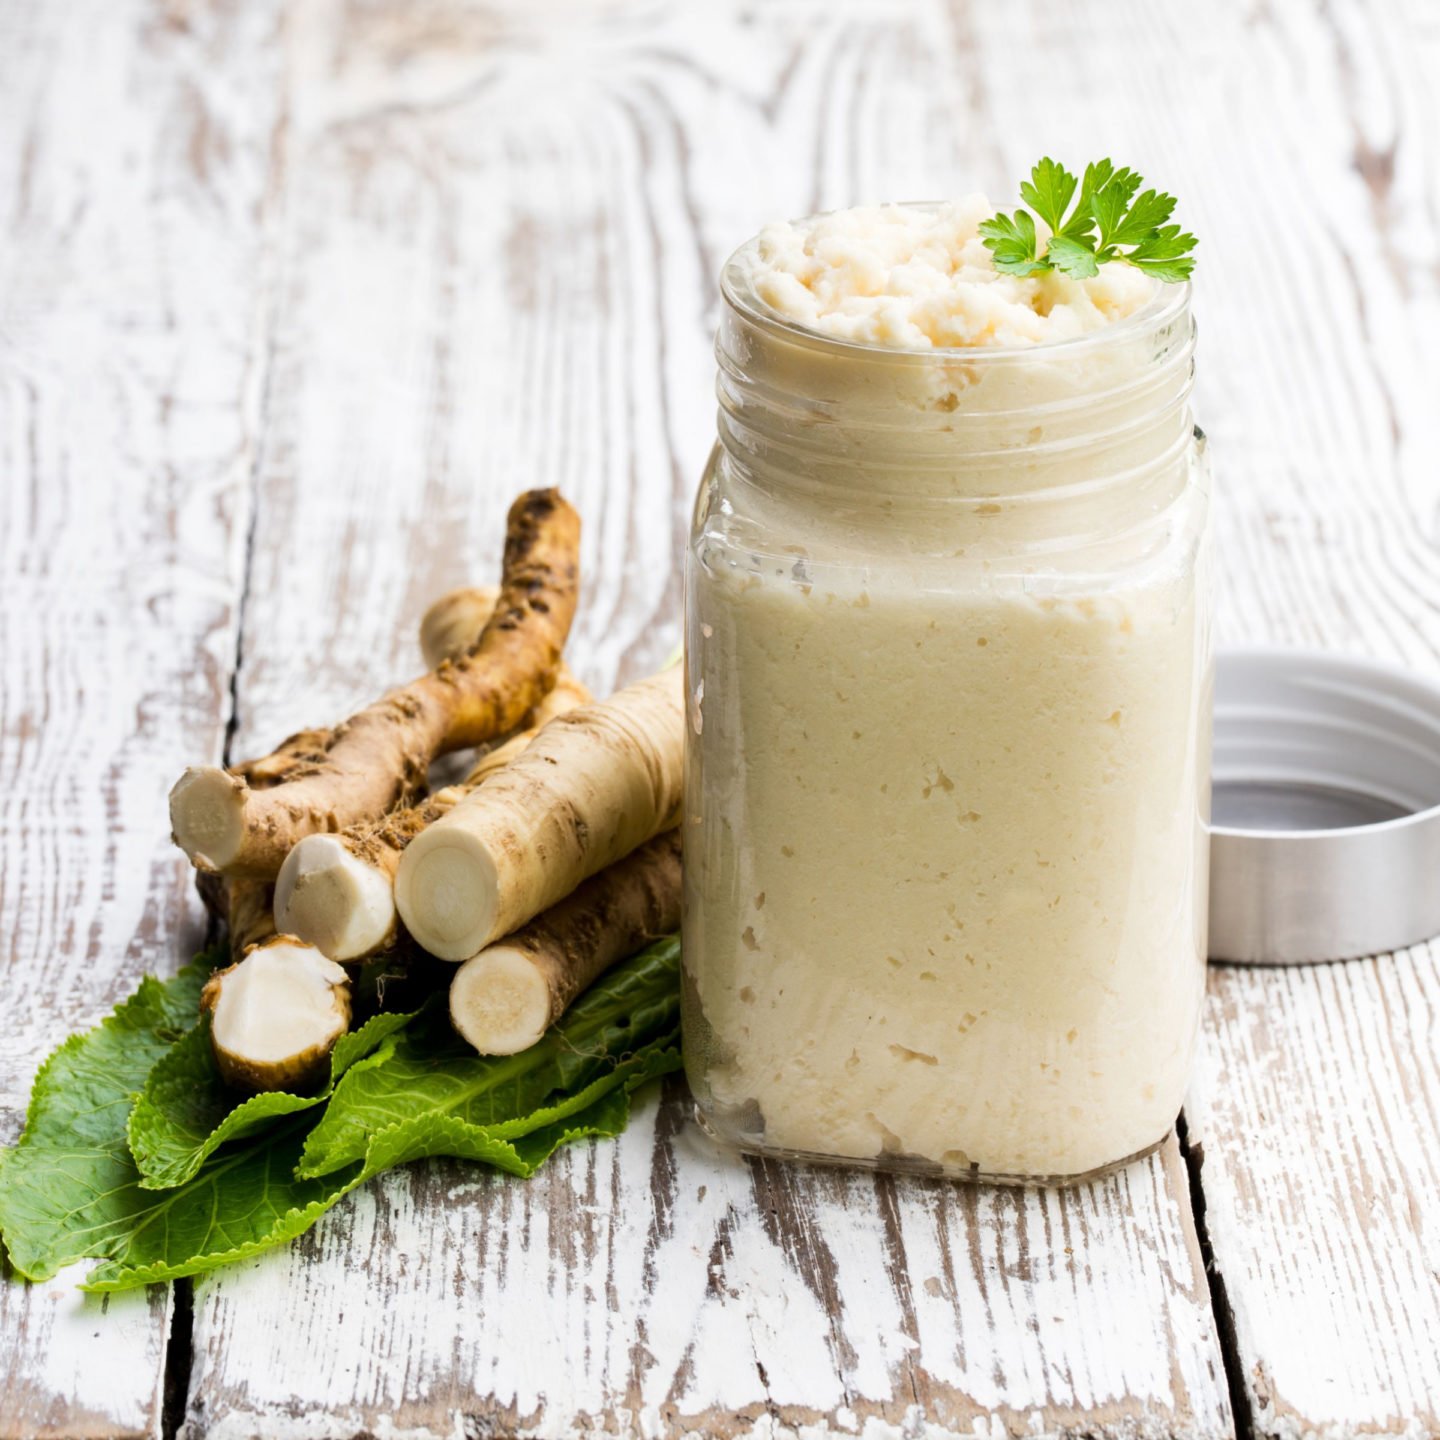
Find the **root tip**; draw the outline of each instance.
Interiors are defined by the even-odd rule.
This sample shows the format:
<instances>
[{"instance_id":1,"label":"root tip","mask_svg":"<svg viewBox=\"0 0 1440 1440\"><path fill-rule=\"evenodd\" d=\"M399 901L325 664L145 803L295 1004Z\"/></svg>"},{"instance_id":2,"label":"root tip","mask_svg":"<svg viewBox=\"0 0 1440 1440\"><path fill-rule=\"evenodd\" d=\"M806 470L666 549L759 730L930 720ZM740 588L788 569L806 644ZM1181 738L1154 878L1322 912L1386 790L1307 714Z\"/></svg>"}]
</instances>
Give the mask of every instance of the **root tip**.
<instances>
[{"instance_id":1,"label":"root tip","mask_svg":"<svg viewBox=\"0 0 1440 1440\"><path fill-rule=\"evenodd\" d=\"M394 896L401 917L410 933L430 953L442 959L462 961L475 955L492 940L496 911L496 878L494 864L481 845L461 829L447 827L443 820L422 833L406 850L397 873Z\"/></svg>"},{"instance_id":2,"label":"root tip","mask_svg":"<svg viewBox=\"0 0 1440 1440\"><path fill-rule=\"evenodd\" d=\"M170 792L170 819L174 841L199 868L222 872L235 861L244 839L244 817L248 788L243 780L217 767L208 766L188 768Z\"/></svg>"},{"instance_id":3,"label":"root tip","mask_svg":"<svg viewBox=\"0 0 1440 1440\"><path fill-rule=\"evenodd\" d=\"M508 1055L527 1049L541 1039L551 1020L551 994L543 975L527 955L513 947L502 944L489 948L462 965L451 984L450 1015L457 1032L481 1054Z\"/></svg>"},{"instance_id":4,"label":"root tip","mask_svg":"<svg viewBox=\"0 0 1440 1440\"><path fill-rule=\"evenodd\" d=\"M335 961L358 961L385 947L394 934L395 908L390 876L354 855L337 836L319 833L305 837L290 851L276 880L274 919L279 932L294 934Z\"/></svg>"}]
</instances>

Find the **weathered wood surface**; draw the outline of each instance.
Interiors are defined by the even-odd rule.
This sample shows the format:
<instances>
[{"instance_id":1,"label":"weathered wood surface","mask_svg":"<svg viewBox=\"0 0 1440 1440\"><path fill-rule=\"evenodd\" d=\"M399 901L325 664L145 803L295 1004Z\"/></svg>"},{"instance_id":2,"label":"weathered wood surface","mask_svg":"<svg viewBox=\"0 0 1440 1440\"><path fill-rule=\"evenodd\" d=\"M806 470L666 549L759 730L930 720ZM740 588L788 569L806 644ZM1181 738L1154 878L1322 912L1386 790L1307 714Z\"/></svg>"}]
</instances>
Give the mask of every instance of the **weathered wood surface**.
<instances>
[{"instance_id":1,"label":"weathered wood surface","mask_svg":"<svg viewBox=\"0 0 1440 1440\"><path fill-rule=\"evenodd\" d=\"M852 190L935 191L942 168L984 162L955 148L949 107L955 36L937 7L836 6L591 6L557 28L552 11L395 5L291 12L285 221L238 698L237 752L261 748L305 720L341 713L416 664L412 626L427 598L455 582L492 575L507 498L522 484L561 484L587 518L584 609L570 651L597 690L659 661L677 638L679 552L691 494L713 434L714 277L727 247L773 213L845 201ZM374 1185L297 1247L197 1281L189 1428L194 1434L531 1433L811 1430L1047 1432L1222 1436L1231 1430L1227 1389L1178 1149L1117 1180L1065 1196L1020 1196L740 1164L714 1156L686 1126L680 1089L649 1105L620 1143L571 1150L525 1186L450 1165L426 1166ZM904 102L874 134L863 87L876 82ZM860 40L874 29L884 42L862 76Z\"/></svg>"},{"instance_id":2,"label":"weathered wood surface","mask_svg":"<svg viewBox=\"0 0 1440 1440\"><path fill-rule=\"evenodd\" d=\"M1440 1047L1440 943L1395 956L1308 969L1217 970L1212 978L1207 1019L1210 1031L1187 1111L1190 1141L1203 1157L1206 1223L1234 1318L1245 1389L1258 1431L1287 1437L1314 1434L1440 1434L1440 1084L1436 1060Z\"/></svg>"},{"instance_id":3,"label":"weathered wood surface","mask_svg":"<svg viewBox=\"0 0 1440 1440\"><path fill-rule=\"evenodd\" d=\"M693 1130L681 1085L645 1103L619 1142L567 1150L528 1184L447 1164L418 1167L368 1191L291 1251L239 1267L197 1288L195 1423L240 1435L316 1434L315 1410L329 1409L325 1434L360 1434L386 1418L398 1434L826 1434L1228 1434L1228 1414L1188 1204L1185 1169L1173 1142L1155 1163L1073 1192L1008 1192L724 1160Z\"/></svg>"},{"instance_id":4,"label":"weathered wood surface","mask_svg":"<svg viewBox=\"0 0 1440 1440\"><path fill-rule=\"evenodd\" d=\"M639 673L675 643L679 541L710 434L714 276L726 251L767 218L866 199L1007 188L1039 152L1114 153L1180 192L1202 244L1200 414L1215 443L1222 639L1270 639L1358 650L1440 668L1440 354L1434 18L1422 4L1385 3L1158 5L956 0L587 0L587 4L313 0L305 5L19 6L1 12L0 303L0 857L1 952L18 1022L0 1038L5 1139L36 1060L63 1032L102 1013L143 968L170 969L188 943L180 873L163 848L163 791L178 764L213 752L233 675L237 753L344 710L417 665L412 624L431 595L493 567L506 499L525 484L560 483L585 513L587 592L573 652L592 685ZM1233 1419L1180 1151L1069 1195L1017 1195L724 1162L688 1130L675 1086L618 1141L565 1152L528 1186L455 1165L421 1166L356 1195L299 1244L197 1282L187 1435L756 1432L1225 1435ZM1222 1300L1239 1427L1282 1436L1440 1433L1440 949L1308 971L1214 971L1188 1133ZM0 1433L158 1432L164 1292L93 1308L56 1285L0 1292ZM243 663L235 676L235 592L252 517Z\"/></svg>"},{"instance_id":5,"label":"weathered wood surface","mask_svg":"<svg viewBox=\"0 0 1440 1440\"><path fill-rule=\"evenodd\" d=\"M19 1134L30 1080L41 1058L72 1031L92 1025L148 971L170 973L200 933L187 877L169 845L164 794L180 754L218 755L235 648L254 351L251 288L259 259L258 204L268 168L267 78L274 61L264 5L184 16L119 1L80 7L9 5L0 15L0 617L0 960L6 1004L0 1035L0 1144ZM70 1272L35 1288L9 1283L0 1283L0 1436L157 1434L171 1301L167 1289L87 1300Z\"/></svg>"},{"instance_id":6,"label":"weathered wood surface","mask_svg":"<svg viewBox=\"0 0 1440 1440\"><path fill-rule=\"evenodd\" d=\"M1433 81L1440 45L1433 7L1346 3L1214 8L1186 39L1187 61L1166 73L1178 124L1161 135L1166 175L1180 174L1206 249L1198 410L1213 440L1217 471L1222 642L1275 641L1371 654L1440 673L1440 408L1440 228L1435 211L1440 131ZM1273 1436L1440 1435L1440 944L1393 957L1285 971L1212 970L1201 1062L1187 1108L1217 1272L1233 1315L1243 1423Z\"/></svg>"}]
</instances>

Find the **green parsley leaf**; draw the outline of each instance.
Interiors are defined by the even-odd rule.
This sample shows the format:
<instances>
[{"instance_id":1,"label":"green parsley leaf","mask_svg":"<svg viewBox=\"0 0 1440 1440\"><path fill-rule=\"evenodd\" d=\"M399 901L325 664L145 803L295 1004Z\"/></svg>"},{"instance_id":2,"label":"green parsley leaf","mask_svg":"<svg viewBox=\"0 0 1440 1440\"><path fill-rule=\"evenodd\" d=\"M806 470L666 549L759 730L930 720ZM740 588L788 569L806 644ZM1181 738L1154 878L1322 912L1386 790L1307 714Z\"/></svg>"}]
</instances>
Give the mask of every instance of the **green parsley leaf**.
<instances>
[{"instance_id":1,"label":"green parsley leaf","mask_svg":"<svg viewBox=\"0 0 1440 1440\"><path fill-rule=\"evenodd\" d=\"M1152 190L1143 191L1132 203L1119 222L1111 239L1114 245L1139 245L1168 220L1176 204L1174 197Z\"/></svg>"},{"instance_id":2,"label":"green parsley leaf","mask_svg":"<svg viewBox=\"0 0 1440 1440\"><path fill-rule=\"evenodd\" d=\"M999 212L990 220L981 223L978 228L986 246L992 251L994 267L1002 272L1023 276L1047 271L1052 267L1037 256L1038 239L1033 218L1028 212L1021 210L1010 216Z\"/></svg>"},{"instance_id":3,"label":"green parsley leaf","mask_svg":"<svg viewBox=\"0 0 1440 1440\"><path fill-rule=\"evenodd\" d=\"M1092 205L1093 197L1105 184L1114 172L1112 162L1107 158L1087 165L1081 185L1080 195L1075 208L1063 232L1071 238L1085 238L1093 233L1095 219Z\"/></svg>"},{"instance_id":4,"label":"green parsley leaf","mask_svg":"<svg viewBox=\"0 0 1440 1440\"><path fill-rule=\"evenodd\" d=\"M1047 156L1033 168L1031 180L1020 184L1021 199L1052 231L1058 233L1062 228L1064 215L1077 186L1077 178Z\"/></svg>"},{"instance_id":5,"label":"green parsley leaf","mask_svg":"<svg viewBox=\"0 0 1440 1440\"><path fill-rule=\"evenodd\" d=\"M1140 182L1140 177L1127 167L1114 172L1092 197L1091 206L1098 228L1098 253L1102 253L1116 243L1116 236L1132 197Z\"/></svg>"},{"instance_id":6,"label":"green parsley leaf","mask_svg":"<svg viewBox=\"0 0 1440 1440\"><path fill-rule=\"evenodd\" d=\"M1198 243L1194 235L1180 232L1180 226L1172 224L1161 228L1147 237L1124 257L1130 263L1163 281L1173 283L1187 279L1194 271L1195 259L1187 253Z\"/></svg>"},{"instance_id":7,"label":"green parsley leaf","mask_svg":"<svg viewBox=\"0 0 1440 1440\"><path fill-rule=\"evenodd\" d=\"M1071 278L1080 279L1092 277L1098 274L1099 265L1095 252L1083 239L1064 234L1057 234L1050 242L1045 256L1052 267Z\"/></svg>"},{"instance_id":8,"label":"green parsley leaf","mask_svg":"<svg viewBox=\"0 0 1440 1440\"><path fill-rule=\"evenodd\" d=\"M1116 168L1108 157L1088 164L1080 181L1057 161L1045 156L1033 167L1030 179L1020 185L1021 198L1030 209L998 214L978 227L997 271L1022 277L1055 271L1075 280L1093 277L1103 263L1126 262L1165 283L1187 280L1194 270L1195 236L1168 222L1176 204L1174 197L1154 189L1140 190L1141 177L1128 167ZM1052 232L1042 251L1035 216Z\"/></svg>"}]
</instances>

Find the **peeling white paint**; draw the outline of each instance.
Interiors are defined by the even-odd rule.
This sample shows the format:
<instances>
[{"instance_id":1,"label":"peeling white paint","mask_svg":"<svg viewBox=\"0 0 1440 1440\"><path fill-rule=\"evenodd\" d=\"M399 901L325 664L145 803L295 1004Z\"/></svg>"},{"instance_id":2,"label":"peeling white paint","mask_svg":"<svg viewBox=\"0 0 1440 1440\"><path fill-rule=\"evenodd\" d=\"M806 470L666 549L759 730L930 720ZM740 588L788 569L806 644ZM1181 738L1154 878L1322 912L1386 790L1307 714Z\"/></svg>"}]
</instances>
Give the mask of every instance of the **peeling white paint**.
<instances>
[{"instance_id":1,"label":"peeling white paint","mask_svg":"<svg viewBox=\"0 0 1440 1440\"><path fill-rule=\"evenodd\" d=\"M1440 1287L1432 1257L1440 1227L1440 991L1440 943L1394 956L1305 969L1212 972L1207 1017L1209 1037L1186 1109L1195 1115L1190 1143L1201 1143L1209 1236L1244 1355L1257 1357L1245 1373L1259 1425L1283 1440L1350 1440L1361 1435L1405 1436L1434 1427L1440 1412Z\"/></svg>"},{"instance_id":2,"label":"peeling white paint","mask_svg":"<svg viewBox=\"0 0 1440 1440\"><path fill-rule=\"evenodd\" d=\"M23 7L0 22L0 486L0 944L7 1007L0 1033L0 1144L18 1137L31 1080L45 1055L74 1031L94 1026L145 972L171 973L201 930L188 874L169 841L165 791L184 763L217 757L223 733L243 571L256 367L255 300L279 61L271 42L276 3L189 8L183 24L168 24L147 0L115 0L82 13L60 6ZM164 1289L98 1300L76 1292L81 1266L33 1288L0 1278L0 1434L158 1434L169 1311Z\"/></svg>"},{"instance_id":3,"label":"peeling white paint","mask_svg":"<svg viewBox=\"0 0 1440 1440\"><path fill-rule=\"evenodd\" d=\"M850 27L877 22L871 0L845 0L804 20L802 57L776 109L756 105L801 37L780 7L666 4L578 13L563 39L507 9L506 33L449 31L442 46L399 5L357 16L333 2L294 9L288 39L293 94L274 368L241 680L239 750L257 749L311 718L342 714L415 663L406 624L438 590L493 574L506 502L519 485L560 484L585 517L583 604L569 653L597 690L666 654L675 636L677 535L714 433L710 292L723 249L815 189L814 161L852 80L829 84L824 57L843 53ZM550 1438L614 1430L637 1437L716 1428L769 1435L926 1436L984 1421L994 1436L1051 1433L1067 1415L1119 1432L1224 1435L1229 1410L1206 1290L1182 1224L1189 1194L1172 1149L1127 1177L1068 1195L1009 1196L833 1172L761 1170L717 1155L679 1114L649 1098L619 1141L565 1152L528 1185L445 1166L422 1167L368 1186L296 1246L198 1282L191 1417L213 1431L235 1415L261 1415L283 1440L285 1416L330 1409L337 1431L376 1419L444 1434L459 1407L477 1424ZM932 107L953 93L951 16L936 0L906 0L884 11L909 56L893 93L931 99L898 109L876 182L896 194L945 188L952 166L934 167ZM745 74L738 89L706 77Z\"/></svg>"},{"instance_id":4,"label":"peeling white paint","mask_svg":"<svg viewBox=\"0 0 1440 1440\"><path fill-rule=\"evenodd\" d=\"M164 858L164 791L177 765L214 751L230 672L252 468L262 484L241 699L241 749L347 710L418 664L408 626L440 589L492 573L506 500L522 485L560 483L586 516L584 607L572 650L597 687L661 659L675 639L677 537L713 431L713 275L728 248L774 214L1001 182L1054 144L1053 117L1015 66L1014 35L1047 30L1075 145L1128 134L1203 234L1198 414L1216 437L1221 634L1369 650L1435 669L1436 341L1440 326L1425 144L1400 127L1433 127L1437 35L1388 8L1216 5L1182 36L1136 0L1111 16L1102 57L1080 13L923 0L586 6L557 28L552 5L380 4L280 6L237 7L91 7L80 25L59 6L23 6L0 54L0 102L34 153L0 143L0 219L19 278L3 321L13 364L0 380L0 816L11 1024L0 1038L0 1136L13 1137L34 1064L65 1032L96 1020L142 969L169 967L180 874ZM564 1154L530 1187L437 1165L394 1177L347 1202L302 1244L199 1282L189 1436L457 1440L513 1410L517 1436L714 1434L716 1414L738 1436L930 1440L951 1403L956 1433L987 1440L1087 1432L1120 1440L1223 1435L1230 1418L1205 1287L1183 1233L1188 1195L1174 1153L1066 1198L897 1186L887 1213L870 1178L796 1172L789 1216L777 1230L750 1167L720 1160L651 1101L621 1141ZM1189 1121L1257 1423L1280 1440L1417 1439L1440 1427L1439 953L1434 945L1388 961L1286 972L1216 972ZM0 1371L31 1384L37 1412L64 1405L118 1429L155 1430L167 1309L161 1291L101 1303L76 1297L66 1278L0 1294ZM1238 192L1257 232L1288 237L1268 250L1226 236ZM1168 105L1106 83L1112 71L1164 77Z\"/></svg>"}]
</instances>

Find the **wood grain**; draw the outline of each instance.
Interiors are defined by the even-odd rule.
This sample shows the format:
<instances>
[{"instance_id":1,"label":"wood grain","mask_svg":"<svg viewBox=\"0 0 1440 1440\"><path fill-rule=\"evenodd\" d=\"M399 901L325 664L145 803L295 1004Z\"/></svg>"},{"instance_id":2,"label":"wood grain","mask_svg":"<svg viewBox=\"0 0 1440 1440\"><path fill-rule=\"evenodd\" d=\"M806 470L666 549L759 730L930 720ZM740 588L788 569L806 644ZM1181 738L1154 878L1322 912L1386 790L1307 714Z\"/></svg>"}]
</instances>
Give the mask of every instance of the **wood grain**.
<instances>
[{"instance_id":1,"label":"wood grain","mask_svg":"<svg viewBox=\"0 0 1440 1440\"><path fill-rule=\"evenodd\" d=\"M194 1433L267 1436L367 1434L384 1420L392 1434L576 1435L915 1434L1210 1436L1229 1434L1228 1406L1188 1204L1187 1178L1176 1148L1105 1183L1067 1192L1005 1192L722 1158L694 1131L681 1086L645 1102L620 1141L565 1150L530 1183L442 1163L414 1168L369 1188L293 1249L232 1269L197 1287L197 1379L189 1421Z\"/></svg>"},{"instance_id":2,"label":"wood grain","mask_svg":"<svg viewBox=\"0 0 1440 1440\"><path fill-rule=\"evenodd\" d=\"M1261 1433L1286 1436L1314 1433L1319 1419L1331 1434L1440 1434L1440 1072L1440 943L1391 957L1310 968L1214 971L1208 1001L1209 1038L1187 1108L1190 1141L1201 1153L1208 1230L1233 1315L1246 1391Z\"/></svg>"},{"instance_id":3,"label":"wood grain","mask_svg":"<svg viewBox=\"0 0 1440 1440\"><path fill-rule=\"evenodd\" d=\"M237 752L266 748L294 726L342 713L416 666L413 626L428 599L455 583L493 578L505 504L520 485L559 484L586 517L584 604L570 654L597 691L660 660L677 638L679 554L691 495L713 435L714 277L727 249L771 214L843 202L859 191L931 193L950 188L958 129L951 91L962 44L946 11L923 0L893 6L626 4L553 7L382 4L292 10L285 40L291 100L273 354L240 675ZM717 1157L691 1129L679 1089L647 1106L621 1141L565 1152L528 1186L449 1164L419 1167L367 1188L296 1247L198 1280L188 1435L839 1433L1228 1435L1230 1404L1177 1148L1120 1178L1064 1195L1022 1195L747 1164Z\"/></svg>"},{"instance_id":4,"label":"wood grain","mask_svg":"<svg viewBox=\"0 0 1440 1440\"><path fill-rule=\"evenodd\" d=\"M1196 406L1215 458L1219 643L1286 643L1375 655L1440 675L1440 406L1440 226L1437 196L1440 119L1433 82L1440 44L1432 6L1379 3L1219 5L1140 4L1080 8L1037 0L1023 5L973 7L976 73L990 77L986 112L1012 173L1063 138L1066 155L1115 154L1182 196L1185 221L1202 236L1197 305L1200 329ZM1215 1269L1234 1318L1240 1422L1270 1436L1440 1434L1440 1188L1433 1182L1440 1159L1440 970L1434 945L1396 957L1281 972L1213 969L1200 1068L1188 1106Z\"/></svg>"},{"instance_id":5,"label":"wood grain","mask_svg":"<svg viewBox=\"0 0 1440 1440\"><path fill-rule=\"evenodd\" d=\"M218 754L235 639L250 424L252 288L258 257L258 209L267 171L267 6L189 16L119 1L99 7L9 6L0 17L0 590L0 959L8 1009L0 1035L0 1143L17 1137L31 1077L43 1056L74 1030L95 1024L145 971L169 973L199 936L199 919L168 838L164 795L181 756ZM165 1288L103 1300L78 1294L79 1269L36 1287L0 1282L0 1436L159 1434L169 1303Z\"/></svg>"},{"instance_id":6,"label":"wood grain","mask_svg":"<svg viewBox=\"0 0 1440 1440\"><path fill-rule=\"evenodd\" d=\"M145 969L171 969L195 934L182 871L164 845L164 791L178 764L216 754L232 681L238 749L264 749L298 723L337 716L419 665L410 630L427 600L455 582L492 576L507 498L526 484L560 484L585 513L587 588L573 654L598 688L653 665L678 636L678 557L692 487L712 436L714 277L727 250L769 218L868 199L1008 189L1039 153L1113 154L1184 197L1184 219L1201 234L1199 414L1214 443L1221 640L1276 640L1372 653L1440 672L1440 180L1440 28L1423 0L1209 4L1040 0L709 0L373 0L289 5L125 2L0 8L0 948L14 1019L0 1036L0 1139L13 1138L34 1064L68 1030L95 1020ZM700 1145L674 1089L617 1142L566 1152L528 1186L455 1165L421 1166L361 1192L300 1244L198 1283L187 1434L798 1433L1225 1435L1232 1420L1178 1151L1068 1196L1013 1195L726 1162ZM1243 1429L1289 1437L1440 1434L1440 953L1433 944L1396 957L1286 972L1215 970L1188 1117ZM166 1292L93 1303L51 1286L0 1289L0 1434L157 1433ZM253 520L244 649L237 675L238 589Z\"/></svg>"},{"instance_id":7,"label":"wood grain","mask_svg":"<svg viewBox=\"0 0 1440 1440\"><path fill-rule=\"evenodd\" d=\"M1198 406L1216 455L1221 643L1281 642L1372 654L1440 676L1440 408L1433 402L1440 371L1440 269L1433 64L1440 55L1432 11L1340 2L1322 6L1222 7L1186 37L1186 64L1169 70L1174 123L1155 127L1167 174L1180 173L1205 245ZM1266 1436L1440 1434L1440 953L1433 944L1396 957L1287 971L1213 969L1200 1067L1186 1111L1199 1153L1210 1245L1235 1325L1235 1367L1248 1418Z\"/></svg>"}]
</instances>

